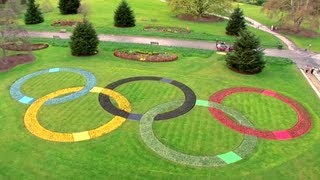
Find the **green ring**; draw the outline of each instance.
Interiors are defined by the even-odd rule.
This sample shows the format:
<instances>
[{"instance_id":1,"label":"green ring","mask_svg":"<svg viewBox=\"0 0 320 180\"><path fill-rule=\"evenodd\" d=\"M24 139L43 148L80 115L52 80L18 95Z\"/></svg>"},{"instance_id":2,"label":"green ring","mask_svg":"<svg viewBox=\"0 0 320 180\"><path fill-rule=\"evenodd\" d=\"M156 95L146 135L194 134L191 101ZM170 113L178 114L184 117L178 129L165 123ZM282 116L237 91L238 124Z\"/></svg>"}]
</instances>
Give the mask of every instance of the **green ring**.
<instances>
[{"instance_id":1,"label":"green ring","mask_svg":"<svg viewBox=\"0 0 320 180\"><path fill-rule=\"evenodd\" d=\"M179 106L184 101L174 101L157 106L153 108L147 112L143 115L140 121L140 134L145 144L151 149L162 157L169 160L180 164L192 166L205 167L214 167L221 166L233 163L241 160L247 156L252 153L256 146L257 142L257 138L252 136L245 135L243 142L235 149L226 153L213 156L197 156L185 154L169 148L159 141L159 140L155 135L152 128L153 122L156 115L160 113L165 112L169 109ZM221 110L228 114L237 120L238 122L247 126L253 126L243 115L236 111L230 108L217 103L200 100L197 100L196 105L201 106L209 107L213 107Z\"/></svg>"}]
</instances>

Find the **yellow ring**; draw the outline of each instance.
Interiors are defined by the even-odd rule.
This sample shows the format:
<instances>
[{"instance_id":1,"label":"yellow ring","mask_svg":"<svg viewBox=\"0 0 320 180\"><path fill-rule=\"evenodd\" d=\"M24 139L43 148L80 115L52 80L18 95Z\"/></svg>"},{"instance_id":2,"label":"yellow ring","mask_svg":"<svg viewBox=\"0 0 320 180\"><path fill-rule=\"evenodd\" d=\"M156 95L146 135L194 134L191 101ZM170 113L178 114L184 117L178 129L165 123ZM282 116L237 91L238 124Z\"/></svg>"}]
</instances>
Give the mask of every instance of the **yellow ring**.
<instances>
[{"instance_id":1,"label":"yellow ring","mask_svg":"<svg viewBox=\"0 0 320 180\"><path fill-rule=\"evenodd\" d=\"M56 97L70 93L79 91L84 87L72 87L74 88L69 88L56 91L45 96L35 101L31 105L27 110L25 114L24 121L26 128L34 135L43 139L51 141L62 142L73 142L87 140L101 136L110 132L118 128L124 123L126 119L119 116L115 116L112 120L105 124L95 129L87 131L71 133L62 133L51 131L43 127L39 122L37 118L37 114L39 110L45 102ZM129 101L125 97L118 93L112 90L99 87L95 87L89 91L91 92L98 93L102 93L111 97L115 100L119 107L119 108L129 112L131 111L131 107Z\"/></svg>"}]
</instances>

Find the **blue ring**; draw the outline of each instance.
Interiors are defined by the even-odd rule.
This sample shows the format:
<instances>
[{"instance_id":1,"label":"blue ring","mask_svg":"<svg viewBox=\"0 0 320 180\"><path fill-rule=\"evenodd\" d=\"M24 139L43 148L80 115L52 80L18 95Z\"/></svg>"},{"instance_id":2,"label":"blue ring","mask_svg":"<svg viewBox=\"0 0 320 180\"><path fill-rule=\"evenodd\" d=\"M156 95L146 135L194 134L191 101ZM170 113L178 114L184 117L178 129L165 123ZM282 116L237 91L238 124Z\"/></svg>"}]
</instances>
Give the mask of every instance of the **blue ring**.
<instances>
[{"instance_id":1,"label":"blue ring","mask_svg":"<svg viewBox=\"0 0 320 180\"><path fill-rule=\"evenodd\" d=\"M21 78L14 82L10 88L10 95L15 99L21 103L26 104L30 104L37 100L35 98L24 95L21 91L21 88L24 83L28 80L34 77L45 74L49 73L62 72L60 71L67 72L71 72L79 74L83 76L86 80L86 84L83 89L79 91L66 96L61 97L57 98L51 99L45 103L45 105L49 105L63 103L80 97L88 93L96 84L96 77L91 73L87 71L81 69L75 68L50 68L52 69L41 70L25 76Z\"/></svg>"}]
</instances>

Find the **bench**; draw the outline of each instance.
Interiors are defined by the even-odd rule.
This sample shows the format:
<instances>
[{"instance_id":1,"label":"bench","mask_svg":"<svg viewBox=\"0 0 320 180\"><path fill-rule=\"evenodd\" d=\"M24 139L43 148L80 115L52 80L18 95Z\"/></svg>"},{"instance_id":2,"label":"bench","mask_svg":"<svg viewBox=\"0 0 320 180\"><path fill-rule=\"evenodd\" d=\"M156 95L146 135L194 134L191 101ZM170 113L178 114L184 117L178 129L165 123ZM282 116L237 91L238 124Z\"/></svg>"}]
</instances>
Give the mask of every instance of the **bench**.
<instances>
[{"instance_id":1,"label":"bench","mask_svg":"<svg viewBox=\"0 0 320 180\"><path fill-rule=\"evenodd\" d=\"M68 31L65 29L60 29L60 33L66 33Z\"/></svg>"},{"instance_id":2,"label":"bench","mask_svg":"<svg viewBox=\"0 0 320 180\"><path fill-rule=\"evenodd\" d=\"M159 45L159 42L150 42L151 45Z\"/></svg>"}]
</instances>

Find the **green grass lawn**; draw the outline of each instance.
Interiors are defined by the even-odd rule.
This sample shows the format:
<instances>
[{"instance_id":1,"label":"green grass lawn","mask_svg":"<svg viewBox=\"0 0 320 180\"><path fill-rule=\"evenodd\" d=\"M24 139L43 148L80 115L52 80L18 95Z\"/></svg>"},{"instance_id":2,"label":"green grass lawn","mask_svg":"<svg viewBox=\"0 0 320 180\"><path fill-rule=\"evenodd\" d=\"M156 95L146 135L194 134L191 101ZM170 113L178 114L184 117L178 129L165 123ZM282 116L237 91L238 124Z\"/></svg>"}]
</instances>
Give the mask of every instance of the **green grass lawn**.
<instances>
[{"instance_id":1,"label":"green grass lawn","mask_svg":"<svg viewBox=\"0 0 320 180\"><path fill-rule=\"evenodd\" d=\"M256 20L269 27L271 27L271 25L277 25L278 23L276 19L270 19L266 14L261 11L262 6L258 6L247 4L239 3L239 7L243 9L244 11L245 16L249 17ZM300 36L285 34L284 35L292 41L300 48L304 49L309 47L309 43L310 44L312 45L310 49L311 50L315 52L320 52L320 37L313 38L309 38Z\"/></svg>"},{"instance_id":2,"label":"green grass lawn","mask_svg":"<svg viewBox=\"0 0 320 180\"><path fill-rule=\"evenodd\" d=\"M72 57L68 48L64 47L65 43L60 46L51 46L47 49L34 52L37 58L35 62L17 67L8 72L0 73L0 120L1 124L0 133L0 179L44 179L97 178L164 179L289 179L319 179L320 170L319 131L319 116L315 113L319 111L320 102L303 77L293 64L283 63L283 59L267 58L267 66L262 73L255 75L241 75L229 70L225 65L224 58L209 51L178 48L171 48L128 44L104 43L100 48L99 55L88 57ZM28 132L23 123L23 117L28 105L24 105L11 98L9 94L10 85L19 78L35 71L54 67L73 67L85 69L93 73L97 78L97 86L103 87L110 83L120 79L135 76L161 76L176 80L184 83L193 89L199 99L207 100L213 93L226 88L241 86L248 86L271 89L294 99L301 103L310 113L313 119L313 127L308 134L300 138L288 141L270 141L260 139L254 153L249 157L234 164L216 168L194 168L173 163L162 158L145 146L139 134L139 122L128 120L118 129L111 133L98 138L87 141L75 143L56 143L43 140L34 136ZM153 127L156 135L164 144L179 151L196 155L213 155L229 151L239 146L243 139L242 135L223 126L210 115L208 108L197 106L185 115L165 121L156 122ZM45 106L40 110L38 117L42 125L51 130L62 132L82 131L97 127L107 122L113 116L103 110L98 103L98 94L91 93L72 101L57 105ZM245 95L240 93L226 98L225 104L245 114L257 128L270 130L291 128L296 122L297 115L285 104L278 100L256 94ZM183 95L178 89L167 84L158 82L141 81L122 85L115 89L130 101L134 112L143 113L155 106L163 103L182 99ZM84 80L80 75L64 72L32 78L23 85L23 92L31 96L38 98L56 90L64 88L84 85ZM127 49L130 48L158 51L179 52L179 60L168 63L151 63L132 61L115 58L113 54L113 49Z\"/></svg>"},{"instance_id":3,"label":"green grass lawn","mask_svg":"<svg viewBox=\"0 0 320 180\"><path fill-rule=\"evenodd\" d=\"M99 33L131 35L150 36L155 36L171 38L190 39L205 40L214 41L219 40L231 43L235 41L234 37L225 35L225 28L227 24L227 21L212 23L202 23L183 21L176 18L175 14L173 14L167 4L158 0L128 0L128 2L134 11L136 18L136 27L130 28L114 28L113 21L114 12L121 0L110 1L100 0L88 1L90 0L83 0L82 3L89 5L91 13L90 13L89 18ZM54 7L54 11L49 13L44 14L45 22L40 24L24 26L29 30L44 31L58 31L64 27L52 27L51 23L56 20L67 19L78 19L82 17L79 15L61 15L58 8L57 9L58 0L50 0L50 1ZM143 28L147 25L166 26L187 28L188 26L192 32L189 34L169 33L144 31ZM261 39L263 47L268 48L276 48L280 42L278 39L271 35L262 31L251 28L249 29L255 32ZM38 0L38 4L42 4L45 0ZM22 17L20 23L23 24ZM71 28L65 28L71 31Z\"/></svg>"}]
</instances>

